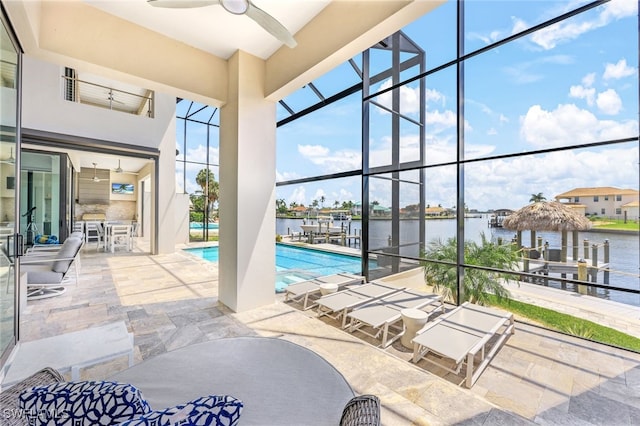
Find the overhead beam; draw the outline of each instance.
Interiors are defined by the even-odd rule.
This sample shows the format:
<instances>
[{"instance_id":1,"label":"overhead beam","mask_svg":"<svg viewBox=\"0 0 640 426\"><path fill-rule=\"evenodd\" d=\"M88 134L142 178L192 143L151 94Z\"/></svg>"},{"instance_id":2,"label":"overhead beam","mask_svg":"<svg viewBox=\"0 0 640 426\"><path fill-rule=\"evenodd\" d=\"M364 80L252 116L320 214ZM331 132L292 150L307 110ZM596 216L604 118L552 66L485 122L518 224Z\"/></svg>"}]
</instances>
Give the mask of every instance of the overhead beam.
<instances>
[{"instance_id":1,"label":"overhead beam","mask_svg":"<svg viewBox=\"0 0 640 426\"><path fill-rule=\"evenodd\" d=\"M137 25L79 1L7 1L7 11L19 32L18 36L24 45L25 53L50 62L109 77L150 89L162 91L210 105L219 106L226 102L227 86L227 61L206 52Z\"/></svg>"},{"instance_id":2,"label":"overhead beam","mask_svg":"<svg viewBox=\"0 0 640 426\"><path fill-rule=\"evenodd\" d=\"M347 1L333 1L326 7L310 22L295 34L298 45L295 49L281 48L267 60L266 71L265 96L274 101L279 100L319 77L385 38L444 3L445 0L426 1L422 0L349 0Z\"/></svg>"}]
</instances>

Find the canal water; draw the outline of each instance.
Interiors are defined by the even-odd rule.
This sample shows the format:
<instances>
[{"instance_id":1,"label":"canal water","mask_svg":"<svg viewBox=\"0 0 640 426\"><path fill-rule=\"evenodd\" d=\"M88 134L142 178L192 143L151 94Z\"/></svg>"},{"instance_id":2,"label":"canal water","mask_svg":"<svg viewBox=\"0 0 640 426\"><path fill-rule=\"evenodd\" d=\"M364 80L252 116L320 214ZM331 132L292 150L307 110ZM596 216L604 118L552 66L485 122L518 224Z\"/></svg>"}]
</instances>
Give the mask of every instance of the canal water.
<instances>
[{"instance_id":1,"label":"canal water","mask_svg":"<svg viewBox=\"0 0 640 426\"><path fill-rule=\"evenodd\" d=\"M604 254L603 243L608 239L610 247L609 285L629 289L640 290L640 237L636 234L625 234L599 231L595 232L578 232L579 256L583 256L583 244L585 239L589 241L589 246L597 245L599 257L601 260ZM515 238L515 232L501 228L489 228L487 214L479 217L466 218L464 223L465 241L480 241L482 232L489 240L496 241L500 238L505 242ZM427 243L435 239L445 240L456 236L456 221L452 219L434 219L426 221L425 231ZM391 220L371 220L369 245L370 249L387 247L391 228ZM607 289L594 290L596 296L640 307L640 295ZM400 224L400 239L402 243L416 242L419 224L417 220L402 220ZM299 219L276 219L276 233L283 235L293 232L300 232L303 221ZM550 248L561 248L561 232L537 232L536 235L542 238L542 243L548 242ZM334 221L334 226L342 226L351 234L359 234L361 230L361 222L357 220L351 221ZM525 230L522 234L522 245L530 246L530 233ZM604 284L604 272L599 272L598 283ZM573 245L572 233L568 233L568 244ZM569 255L573 252L570 248Z\"/></svg>"}]
</instances>

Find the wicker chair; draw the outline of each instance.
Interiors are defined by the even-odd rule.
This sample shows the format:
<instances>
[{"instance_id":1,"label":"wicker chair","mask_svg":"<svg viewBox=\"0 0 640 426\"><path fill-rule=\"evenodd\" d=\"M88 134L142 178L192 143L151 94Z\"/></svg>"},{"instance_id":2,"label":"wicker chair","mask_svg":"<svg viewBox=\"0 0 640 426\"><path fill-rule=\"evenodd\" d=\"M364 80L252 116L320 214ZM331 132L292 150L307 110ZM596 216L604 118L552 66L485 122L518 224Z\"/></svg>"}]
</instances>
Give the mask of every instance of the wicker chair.
<instances>
[{"instance_id":1,"label":"wicker chair","mask_svg":"<svg viewBox=\"0 0 640 426\"><path fill-rule=\"evenodd\" d=\"M380 402L378 397L374 395L361 395L353 398L345 405L340 422L340 426L380 426Z\"/></svg>"},{"instance_id":2,"label":"wicker chair","mask_svg":"<svg viewBox=\"0 0 640 426\"><path fill-rule=\"evenodd\" d=\"M64 381L63 376L55 370L51 368L44 368L31 376L0 392L0 407L9 410L16 410L5 412L2 421L2 425L10 426L19 425L28 425L27 419L18 415L19 404L18 399L21 392L26 389L32 387L45 385Z\"/></svg>"}]
</instances>

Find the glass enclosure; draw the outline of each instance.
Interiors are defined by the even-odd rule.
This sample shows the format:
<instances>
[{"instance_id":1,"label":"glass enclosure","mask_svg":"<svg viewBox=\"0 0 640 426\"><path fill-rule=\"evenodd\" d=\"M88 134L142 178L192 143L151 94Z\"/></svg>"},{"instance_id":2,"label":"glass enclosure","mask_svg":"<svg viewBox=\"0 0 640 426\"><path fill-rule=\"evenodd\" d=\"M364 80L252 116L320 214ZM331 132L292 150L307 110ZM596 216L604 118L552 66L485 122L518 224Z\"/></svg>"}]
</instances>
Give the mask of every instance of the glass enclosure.
<instances>
[{"instance_id":1,"label":"glass enclosure","mask_svg":"<svg viewBox=\"0 0 640 426\"><path fill-rule=\"evenodd\" d=\"M363 273L372 280L408 269L422 268L426 289L446 290L452 304L468 300L470 294L494 294L500 285L509 291L529 285L540 285L640 307L639 123L638 34L638 3L633 1L535 2L454 1L450 0L336 69L335 82L347 71L356 69L362 83L351 79L340 96L316 101L333 72L282 100L278 111L277 184L277 233L292 234L300 218L338 208L343 199L354 199L362 241ZM588 216L593 230L563 233L544 230L517 231L503 226L504 217L539 201L561 201L578 216ZM473 288L474 276L492 276L492 289ZM589 261L589 276L580 278L575 263L580 259ZM346 190L344 180L361 181L361 191ZM442 283L429 278L438 275Z\"/></svg>"},{"instance_id":2,"label":"glass enclosure","mask_svg":"<svg viewBox=\"0 0 640 426\"><path fill-rule=\"evenodd\" d=\"M65 154L53 154L23 151L21 161L21 183L20 194L21 204L20 233L24 235L26 245L32 245L40 239L50 239L61 240L65 238L61 233L61 225L65 228L65 220L70 214L60 210L71 205L62 199L68 192L63 185L66 180L62 174L62 167L66 167Z\"/></svg>"},{"instance_id":3,"label":"glass enclosure","mask_svg":"<svg viewBox=\"0 0 640 426\"><path fill-rule=\"evenodd\" d=\"M0 280L2 287L0 294L0 368L4 363L16 341L17 327L17 295L13 263L15 258L16 190L16 168L18 153L18 147L16 143L19 125L18 121L19 59L19 53L14 44L5 24L4 16L0 16L2 25L0 40L0 181Z\"/></svg>"},{"instance_id":4,"label":"glass enclosure","mask_svg":"<svg viewBox=\"0 0 640 426\"><path fill-rule=\"evenodd\" d=\"M219 184L218 180L219 176L219 109L187 100L179 100L176 109L177 122L176 127L176 191L190 195L189 229L190 241L204 241L217 240L218 231L217 206Z\"/></svg>"}]
</instances>

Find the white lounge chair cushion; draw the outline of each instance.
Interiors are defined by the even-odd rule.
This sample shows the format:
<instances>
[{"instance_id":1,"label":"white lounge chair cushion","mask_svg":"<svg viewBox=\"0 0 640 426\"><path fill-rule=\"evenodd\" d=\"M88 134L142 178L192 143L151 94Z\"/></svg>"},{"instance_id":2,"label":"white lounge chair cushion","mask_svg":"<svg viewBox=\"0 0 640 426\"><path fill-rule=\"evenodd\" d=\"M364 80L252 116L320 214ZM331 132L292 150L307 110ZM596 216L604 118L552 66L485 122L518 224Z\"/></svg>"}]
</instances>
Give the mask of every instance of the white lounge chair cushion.
<instances>
[{"instance_id":1,"label":"white lounge chair cushion","mask_svg":"<svg viewBox=\"0 0 640 426\"><path fill-rule=\"evenodd\" d=\"M149 404L144 400L139 390L132 385L106 381L84 381L80 382L64 382L30 388L22 392L19 397L19 406L26 412L29 419L29 425L48 425L53 424L61 426L81 424L102 425L111 425L126 421L151 411Z\"/></svg>"},{"instance_id":2,"label":"white lounge chair cushion","mask_svg":"<svg viewBox=\"0 0 640 426\"><path fill-rule=\"evenodd\" d=\"M54 272L49 262L46 264L35 264L21 265L21 272L27 272L27 285L40 284L58 284L62 281L64 274L63 272Z\"/></svg>"},{"instance_id":3,"label":"white lounge chair cushion","mask_svg":"<svg viewBox=\"0 0 640 426\"><path fill-rule=\"evenodd\" d=\"M74 237L68 237L65 241L55 257L58 259L67 259L67 260L59 260L53 263L51 270L55 272L59 272L64 273L68 270L72 260L68 260L69 258L75 257L82 243L81 239Z\"/></svg>"},{"instance_id":4,"label":"white lounge chair cushion","mask_svg":"<svg viewBox=\"0 0 640 426\"><path fill-rule=\"evenodd\" d=\"M185 404L178 405L174 407L161 410L152 411L139 417L125 422L118 426L131 426L188 425L199 426L218 425L233 426L238 424L243 406L243 402L229 395L213 395L196 399Z\"/></svg>"}]
</instances>

